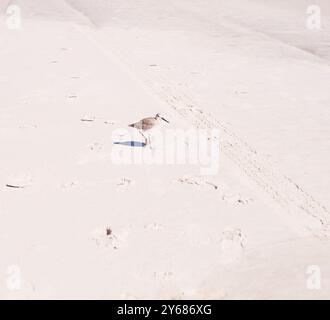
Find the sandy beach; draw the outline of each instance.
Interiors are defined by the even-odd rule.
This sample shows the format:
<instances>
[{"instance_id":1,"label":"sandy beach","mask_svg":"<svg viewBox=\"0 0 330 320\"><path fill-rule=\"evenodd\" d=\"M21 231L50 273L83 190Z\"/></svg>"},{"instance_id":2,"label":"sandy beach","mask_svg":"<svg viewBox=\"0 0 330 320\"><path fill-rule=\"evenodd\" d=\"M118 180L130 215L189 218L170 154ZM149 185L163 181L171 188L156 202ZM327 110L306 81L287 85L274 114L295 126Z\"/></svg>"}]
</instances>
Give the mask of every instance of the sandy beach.
<instances>
[{"instance_id":1,"label":"sandy beach","mask_svg":"<svg viewBox=\"0 0 330 320\"><path fill-rule=\"evenodd\" d=\"M0 299L330 299L330 194L330 110L330 4L324 0L313 1L321 8L322 30L308 30L305 23L309 1L266 1L256 0L208 1L207 7L203 0L112 0L22 0L10 1L0 0L0 254ZM206 142L218 146L205 163L184 161L149 163L145 159L163 150L166 141L154 140L155 149L144 146L141 134L127 124L158 114L169 120L157 131L162 138L169 132L190 131L205 134ZM116 163L115 157L129 154L129 162ZM185 139L182 146L190 145Z\"/></svg>"}]
</instances>

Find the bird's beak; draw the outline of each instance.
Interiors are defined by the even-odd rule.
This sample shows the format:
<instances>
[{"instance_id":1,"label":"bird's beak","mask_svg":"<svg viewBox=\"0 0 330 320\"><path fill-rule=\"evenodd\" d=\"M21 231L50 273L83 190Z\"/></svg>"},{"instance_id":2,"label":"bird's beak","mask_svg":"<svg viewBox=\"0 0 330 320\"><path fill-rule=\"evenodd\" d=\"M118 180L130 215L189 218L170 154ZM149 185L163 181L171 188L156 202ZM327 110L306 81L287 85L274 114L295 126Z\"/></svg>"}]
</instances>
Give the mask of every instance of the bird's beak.
<instances>
[{"instance_id":1,"label":"bird's beak","mask_svg":"<svg viewBox=\"0 0 330 320\"><path fill-rule=\"evenodd\" d=\"M162 120L168 123L169 123L169 121L162 117L161 118Z\"/></svg>"}]
</instances>

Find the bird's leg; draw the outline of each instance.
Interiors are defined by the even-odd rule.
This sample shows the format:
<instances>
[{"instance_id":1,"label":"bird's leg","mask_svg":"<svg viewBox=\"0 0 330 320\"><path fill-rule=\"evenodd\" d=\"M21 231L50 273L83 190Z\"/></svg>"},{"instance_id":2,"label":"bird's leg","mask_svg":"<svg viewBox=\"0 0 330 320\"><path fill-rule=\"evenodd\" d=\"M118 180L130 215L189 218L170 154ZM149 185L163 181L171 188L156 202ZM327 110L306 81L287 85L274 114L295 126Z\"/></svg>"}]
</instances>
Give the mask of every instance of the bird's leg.
<instances>
[{"instance_id":1,"label":"bird's leg","mask_svg":"<svg viewBox=\"0 0 330 320\"><path fill-rule=\"evenodd\" d=\"M142 135L145 140L144 144L145 143L146 146L148 142L146 137L143 133L142 131L139 131L141 135Z\"/></svg>"},{"instance_id":2,"label":"bird's leg","mask_svg":"<svg viewBox=\"0 0 330 320\"><path fill-rule=\"evenodd\" d=\"M148 142L151 150L152 149L153 149L151 141L151 134L149 134L148 137Z\"/></svg>"}]
</instances>

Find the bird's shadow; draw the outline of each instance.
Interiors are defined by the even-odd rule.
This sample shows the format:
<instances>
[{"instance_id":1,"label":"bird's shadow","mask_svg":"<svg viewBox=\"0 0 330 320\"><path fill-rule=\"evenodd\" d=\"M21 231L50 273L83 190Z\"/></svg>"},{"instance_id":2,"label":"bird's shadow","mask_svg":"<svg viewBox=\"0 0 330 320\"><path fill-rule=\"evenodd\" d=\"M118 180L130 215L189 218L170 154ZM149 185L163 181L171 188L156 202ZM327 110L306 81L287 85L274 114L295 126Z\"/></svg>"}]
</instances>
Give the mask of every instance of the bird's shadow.
<instances>
[{"instance_id":1,"label":"bird's shadow","mask_svg":"<svg viewBox=\"0 0 330 320\"><path fill-rule=\"evenodd\" d=\"M113 142L113 144L121 145L125 146L136 147L145 147L146 145L147 144L137 141L124 141L120 142Z\"/></svg>"}]
</instances>

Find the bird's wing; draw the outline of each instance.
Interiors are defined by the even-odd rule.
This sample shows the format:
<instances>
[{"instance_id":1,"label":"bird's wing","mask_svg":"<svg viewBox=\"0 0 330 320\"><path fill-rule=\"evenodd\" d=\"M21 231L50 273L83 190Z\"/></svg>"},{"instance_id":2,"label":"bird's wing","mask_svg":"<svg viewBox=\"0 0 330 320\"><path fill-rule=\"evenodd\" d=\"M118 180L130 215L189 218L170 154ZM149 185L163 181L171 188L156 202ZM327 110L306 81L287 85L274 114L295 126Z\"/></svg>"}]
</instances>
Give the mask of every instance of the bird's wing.
<instances>
[{"instance_id":1,"label":"bird's wing","mask_svg":"<svg viewBox=\"0 0 330 320\"><path fill-rule=\"evenodd\" d=\"M155 123L155 119L153 118L145 118L147 119L143 119L142 122L142 130L148 130L154 127Z\"/></svg>"}]
</instances>

